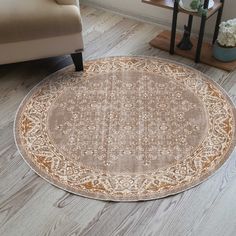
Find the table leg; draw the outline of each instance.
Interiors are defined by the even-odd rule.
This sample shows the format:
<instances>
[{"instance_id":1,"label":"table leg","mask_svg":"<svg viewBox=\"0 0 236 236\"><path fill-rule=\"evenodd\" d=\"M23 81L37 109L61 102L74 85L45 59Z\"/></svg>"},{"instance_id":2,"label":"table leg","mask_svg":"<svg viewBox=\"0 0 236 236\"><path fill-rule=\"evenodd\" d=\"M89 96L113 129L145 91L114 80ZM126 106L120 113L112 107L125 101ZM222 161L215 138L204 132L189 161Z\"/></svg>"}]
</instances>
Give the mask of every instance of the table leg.
<instances>
[{"instance_id":1,"label":"table leg","mask_svg":"<svg viewBox=\"0 0 236 236\"><path fill-rule=\"evenodd\" d=\"M196 51L195 61L197 64L200 60L201 51L203 40L204 32L205 30L206 16L202 16L201 19L201 23L200 30L198 38L197 48Z\"/></svg>"},{"instance_id":2,"label":"table leg","mask_svg":"<svg viewBox=\"0 0 236 236\"><path fill-rule=\"evenodd\" d=\"M189 15L188 24L188 28L189 36L191 36L192 25L193 19L193 15Z\"/></svg>"},{"instance_id":3,"label":"table leg","mask_svg":"<svg viewBox=\"0 0 236 236\"><path fill-rule=\"evenodd\" d=\"M222 5L220 9L218 11L216 23L215 27L215 31L214 32L212 44L214 44L218 36L219 30L219 25L221 21L223 9L224 4L224 0L221 0Z\"/></svg>"},{"instance_id":4,"label":"table leg","mask_svg":"<svg viewBox=\"0 0 236 236\"><path fill-rule=\"evenodd\" d=\"M172 23L171 38L170 47L170 51L169 49L170 54L174 54L175 45L176 29L177 22L178 8L178 0L175 0L174 5L173 14Z\"/></svg>"}]
</instances>

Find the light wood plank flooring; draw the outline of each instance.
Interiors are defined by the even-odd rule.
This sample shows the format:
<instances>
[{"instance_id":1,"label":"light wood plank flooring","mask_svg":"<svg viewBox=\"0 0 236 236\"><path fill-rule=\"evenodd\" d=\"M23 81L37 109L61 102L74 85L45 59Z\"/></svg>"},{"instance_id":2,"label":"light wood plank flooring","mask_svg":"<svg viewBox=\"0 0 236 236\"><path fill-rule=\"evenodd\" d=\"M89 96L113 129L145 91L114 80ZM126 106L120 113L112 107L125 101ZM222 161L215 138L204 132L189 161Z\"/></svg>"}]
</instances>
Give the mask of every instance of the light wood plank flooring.
<instances>
[{"instance_id":1,"label":"light wood plank flooring","mask_svg":"<svg viewBox=\"0 0 236 236\"><path fill-rule=\"evenodd\" d=\"M152 236L183 236L187 235L206 236L236 236L236 152L233 153L225 165L211 178L199 186L180 194L160 200L134 203L115 203L92 200L70 194L51 185L36 175L23 161L14 144L13 131L13 121L15 113L21 101L31 88L49 74L72 63L69 56L59 57L29 62L0 66L0 236L11 236L66 235L95 236ZM230 73L201 64L196 64L192 61L176 56L171 56L167 53L150 47L148 43L157 33L161 31L164 27L141 22L83 5L81 9L83 19L85 48L84 56L85 60L101 57L119 55L149 55L172 59L194 67L208 75L226 89L236 104L236 71Z\"/></svg>"}]
</instances>

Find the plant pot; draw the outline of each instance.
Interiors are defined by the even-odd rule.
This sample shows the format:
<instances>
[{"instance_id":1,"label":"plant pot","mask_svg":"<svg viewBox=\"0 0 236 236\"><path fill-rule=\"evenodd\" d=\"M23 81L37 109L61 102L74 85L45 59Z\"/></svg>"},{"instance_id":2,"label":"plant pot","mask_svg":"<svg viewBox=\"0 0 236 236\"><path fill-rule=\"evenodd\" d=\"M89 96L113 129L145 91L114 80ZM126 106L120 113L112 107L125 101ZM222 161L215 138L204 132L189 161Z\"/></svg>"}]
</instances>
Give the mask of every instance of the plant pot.
<instances>
[{"instance_id":1,"label":"plant pot","mask_svg":"<svg viewBox=\"0 0 236 236\"><path fill-rule=\"evenodd\" d=\"M236 60L236 47L228 48L220 46L217 42L214 45L213 50L213 54L216 59L224 62L228 62Z\"/></svg>"}]
</instances>

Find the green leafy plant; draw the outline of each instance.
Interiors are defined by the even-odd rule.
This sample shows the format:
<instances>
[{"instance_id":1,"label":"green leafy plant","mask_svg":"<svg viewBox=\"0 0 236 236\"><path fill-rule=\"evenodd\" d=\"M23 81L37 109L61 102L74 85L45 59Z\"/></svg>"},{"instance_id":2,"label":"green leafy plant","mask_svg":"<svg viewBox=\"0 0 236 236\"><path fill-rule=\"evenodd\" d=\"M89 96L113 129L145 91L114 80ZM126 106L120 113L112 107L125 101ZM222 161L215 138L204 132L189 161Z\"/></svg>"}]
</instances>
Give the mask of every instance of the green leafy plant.
<instances>
[{"instance_id":1,"label":"green leafy plant","mask_svg":"<svg viewBox=\"0 0 236 236\"><path fill-rule=\"evenodd\" d=\"M202 0L193 0L190 5L191 9L196 10L198 11L199 15L201 15L206 16L207 14L207 9L204 9L204 7L201 1Z\"/></svg>"}]
</instances>

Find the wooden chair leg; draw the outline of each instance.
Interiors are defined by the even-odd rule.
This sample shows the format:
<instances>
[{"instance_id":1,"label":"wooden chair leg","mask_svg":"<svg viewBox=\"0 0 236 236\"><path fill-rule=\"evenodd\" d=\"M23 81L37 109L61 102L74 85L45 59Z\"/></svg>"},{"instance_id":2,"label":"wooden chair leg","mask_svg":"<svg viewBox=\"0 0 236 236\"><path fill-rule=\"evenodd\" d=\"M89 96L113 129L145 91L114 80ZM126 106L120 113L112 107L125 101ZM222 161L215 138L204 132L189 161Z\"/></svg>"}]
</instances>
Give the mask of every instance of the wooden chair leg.
<instances>
[{"instance_id":1,"label":"wooden chair leg","mask_svg":"<svg viewBox=\"0 0 236 236\"><path fill-rule=\"evenodd\" d=\"M82 52L78 52L80 53L75 53L71 54L72 59L75 66L75 70L78 71L83 71L83 61Z\"/></svg>"}]
</instances>

